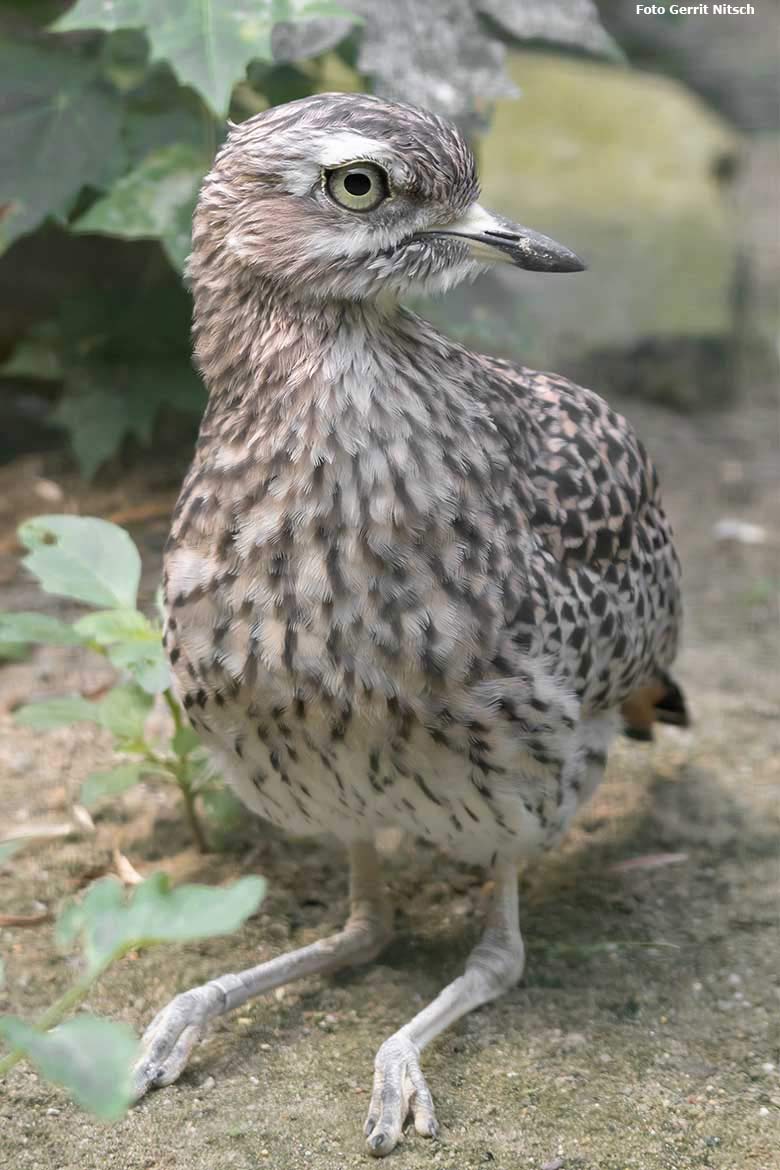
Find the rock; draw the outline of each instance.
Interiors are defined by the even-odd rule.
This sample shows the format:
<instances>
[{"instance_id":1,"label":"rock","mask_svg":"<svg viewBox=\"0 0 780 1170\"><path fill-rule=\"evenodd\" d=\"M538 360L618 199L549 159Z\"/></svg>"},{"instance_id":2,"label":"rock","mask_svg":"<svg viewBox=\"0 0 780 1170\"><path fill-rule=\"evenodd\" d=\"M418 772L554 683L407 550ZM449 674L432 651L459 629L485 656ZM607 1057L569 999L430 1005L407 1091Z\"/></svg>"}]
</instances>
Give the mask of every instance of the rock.
<instances>
[{"instance_id":1,"label":"rock","mask_svg":"<svg viewBox=\"0 0 780 1170\"><path fill-rule=\"evenodd\" d=\"M715 174L722 159L735 156L739 143L734 133L700 101L671 80L596 62L512 51L507 71L523 92L520 101L498 101L490 130L479 150L484 203L574 248L588 263L589 271L575 276L542 276L502 267L432 308L440 321L479 348L521 360L532 366L583 376L604 390L606 355L617 354L614 380L622 387L633 372L636 392L689 408L731 396L734 387L728 359L734 330L733 296L739 250L732 209Z\"/></svg>"},{"instance_id":2,"label":"rock","mask_svg":"<svg viewBox=\"0 0 780 1170\"><path fill-rule=\"evenodd\" d=\"M371 78L376 93L430 108L459 122L470 133L486 126L491 101L517 92L505 69L505 40L541 42L616 58L621 52L602 26L594 0L426 0L395 0L390 4L380 4L373 0L352 0L345 8L361 18L357 69ZM279 24L274 30L272 41L274 59L281 63L315 55L336 45L352 28L352 20L330 18Z\"/></svg>"},{"instance_id":3,"label":"rock","mask_svg":"<svg viewBox=\"0 0 780 1170\"><path fill-rule=\"evenodd\" d=\"M607 28L619 42L632 62L681 79L741 128L751 131L780 130L780 90L777 67L778 11L776 3L756 3L752 14L690 16L671 20L637 13L636 5L622 0L599 0L599 13Z\"/></svg>"},{"instance_id":4,"label":"rock","mask_svg":"<svg viewBox=\"0 0 780 1170\"><path fill-rule=\"evenodd\" d=\"M723 518L716 523L713 530L714 539L719 542L758 545L766 543L767 537L766 529L762 526L735 518Z\"/></svg>"},{"instance_id":5,"label":"rock","mask_svg":"<svg viewBox=\"0 0 780 1170\"><path fill-rule=\"evenodd\" d=\"M588 1043L587 1037L582 1033L573 1031L563 1035L560 1044L561 1051L566 1052L570 1052L583 1047Z\"/></svg>"}]
</instances>

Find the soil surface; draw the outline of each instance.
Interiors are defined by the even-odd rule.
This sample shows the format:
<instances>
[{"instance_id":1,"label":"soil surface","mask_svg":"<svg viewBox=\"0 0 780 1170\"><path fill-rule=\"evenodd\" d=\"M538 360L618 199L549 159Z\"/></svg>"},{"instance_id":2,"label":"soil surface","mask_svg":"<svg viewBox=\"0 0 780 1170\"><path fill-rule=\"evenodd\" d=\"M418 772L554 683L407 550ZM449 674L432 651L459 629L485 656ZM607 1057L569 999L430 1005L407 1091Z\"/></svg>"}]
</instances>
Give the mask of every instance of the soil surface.
<instances>
[{"instance_id":1,"label":"soil surface","mask_svg":"<svg viewBox=\"0 0 780 1170\"><path fill-rule=\"evenodd\" d=\"M691 731L662 730L655 744L617 743L606 781L558 850L521 874L522 923L529 957L524 982L504 998L468 1017L432 1045L423 1061L441 1121L441 1138L431 1143L410 1133L388 1163L400 1170L776 1170L780 1165L780 800L780 502L776 402L756 399L729 412L691 419L632 403L627 410L658 461L686 572L687 630L677 672L696 720ZM407 839L386 842L388 880L397 909L395 940L374 966L336 977L303 981L221 1020L177 1085L153 1094L113 1127L96 1123L23 1064L10 1074L0 1095L0 1161L11 1170L342 1170L370 1165L361 1134L376 1047L459 971L480 930L487 878ZM343 921L346 903L346 864L337 844L285 841L260 822L242 827L218 854L197 855L173 795L145 785L99 811L94 826L22 851L0 869L3 913L57 912L63 898L112 868L117 847L144 876L162 867L178 879L219 883L253 871L268 878L268 899L236 936L129 956L104 977L87 1007L140 1029L176 991L330 933ZM105 684L105 668L72 652L42 649L27 661L0 668L0 793L4 826L67 822L86 772L110 760L109 744L84 726L41 735L15 726L10 712L18 703L76 687L90 694ZM57 600L41 595L17 567L13 527L26 514L69 510L116 516L129 524L146 557L145 596L151 598L179 467L136 473L119 487L83 488L50 458L26 460L0 472L0 608L67 612ZM34 1018L73 980L74 962L55 950L50 922L0 930L7 979L0 1007ZM763 526L759 544L717 540L713 526L725 517Z\"/></svg>"}]
</instances>

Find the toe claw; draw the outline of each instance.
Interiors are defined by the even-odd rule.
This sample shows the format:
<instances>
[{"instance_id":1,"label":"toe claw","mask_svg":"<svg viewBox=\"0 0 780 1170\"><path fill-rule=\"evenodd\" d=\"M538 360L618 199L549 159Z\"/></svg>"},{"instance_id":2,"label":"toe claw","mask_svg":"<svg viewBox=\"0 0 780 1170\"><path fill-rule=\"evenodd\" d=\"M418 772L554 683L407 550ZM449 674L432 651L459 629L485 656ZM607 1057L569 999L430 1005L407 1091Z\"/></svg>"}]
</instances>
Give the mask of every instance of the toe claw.
<instances>
[{"instance_id":1,"label":"toe claw","mask_svg":"<svg viewBox=\"0 0 780 1170\"><path fill-rule=\"evenodd\" d=\"M437 1137L439 1132L439 1125L435 1117L419 1118L415 1117L415 1129L418 1134L424 1137L433 1139Z\"/></svg>"},{"instance_id":2,"label":"toe claw","mask_svg":"<svg viewBox=\"0 0 780 1170\"><path fill-rule=\"evenodd\" d=\"M367 1144L371 1153L377 1156L384 1156L392 1151L397 1143L393 1141L392 1136L384 1131L379 1131L370 1137Z\"/></svg>"}]
</instances>

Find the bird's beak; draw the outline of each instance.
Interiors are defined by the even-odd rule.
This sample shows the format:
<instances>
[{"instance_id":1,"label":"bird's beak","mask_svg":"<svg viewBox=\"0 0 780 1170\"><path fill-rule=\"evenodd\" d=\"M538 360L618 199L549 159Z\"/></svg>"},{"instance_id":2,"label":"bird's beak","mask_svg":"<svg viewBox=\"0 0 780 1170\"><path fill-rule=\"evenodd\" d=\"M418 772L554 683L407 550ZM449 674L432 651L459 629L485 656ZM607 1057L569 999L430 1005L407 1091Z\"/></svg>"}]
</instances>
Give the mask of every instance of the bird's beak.
<instances>
[{"instance_id":1,"label":"bird's beak","mask_svg":"<svg viewBox=\"0 0 780 1170\"><path fill-rule=\"evenodd\" d=\"M525 270L553 273L566 273L584 271L586 266L574 252L544 235L516 224L490 211L475 203L458 219L440 227L433 227L420 234L458 237L468 242L474 258L487 263L508 262Z\"/></svg>"}]
</instances>

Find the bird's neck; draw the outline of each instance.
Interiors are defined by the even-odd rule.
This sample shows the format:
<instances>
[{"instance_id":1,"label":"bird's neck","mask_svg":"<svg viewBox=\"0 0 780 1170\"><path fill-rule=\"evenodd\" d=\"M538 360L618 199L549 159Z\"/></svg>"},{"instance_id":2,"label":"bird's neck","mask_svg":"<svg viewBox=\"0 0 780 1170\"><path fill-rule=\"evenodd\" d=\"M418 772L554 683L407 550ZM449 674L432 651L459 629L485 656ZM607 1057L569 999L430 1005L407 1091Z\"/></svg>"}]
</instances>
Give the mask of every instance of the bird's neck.
<instances>
[{"instance_id":1,"label":"bird's neck","mask_svg":"<svg viewBox=\"0 0 780 1170\"><path fill-rule=\"evenodd\" d=\"M194 336L197 359L209 391L209 403L201 430L201 448L219 446L222 459L245 458L249 449L255 459L267 461L286 451L291 459L330 460L335 446L352 453L378 437L390 437L400 424L430 429L437 412L446 411L450 417L461 417L467 435L471 418L482 409L459 378L447 378L449 353L461 350L428 325L391 302L305 301L237 266L229 276L221 269L219 280L193 266L195 306Z\"/></svg>"}]
</instances>

